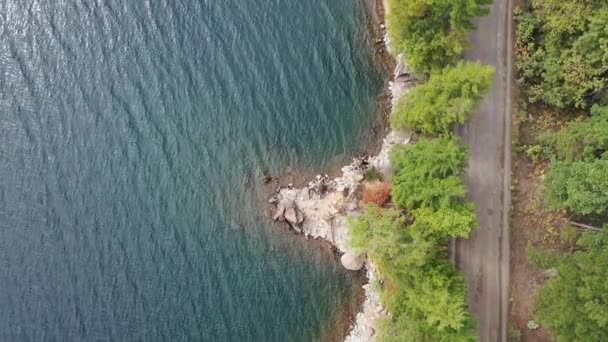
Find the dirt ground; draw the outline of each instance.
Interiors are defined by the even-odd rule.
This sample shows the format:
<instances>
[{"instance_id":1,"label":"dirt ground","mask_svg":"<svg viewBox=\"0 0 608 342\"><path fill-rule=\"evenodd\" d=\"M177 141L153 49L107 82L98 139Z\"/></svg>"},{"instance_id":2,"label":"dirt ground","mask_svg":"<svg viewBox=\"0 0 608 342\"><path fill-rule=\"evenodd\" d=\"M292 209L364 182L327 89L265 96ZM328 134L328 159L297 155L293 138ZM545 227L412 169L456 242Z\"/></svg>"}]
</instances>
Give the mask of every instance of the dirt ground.
<instances>
[{"instance_id":1,"label":"dirt ground","mask_svg":"<svg viewBox=\"0 0 608 342\"><path fill-rule=\"evenodd\" d=\"M533 161L524 151L526 145L533 145L535 137L542 131L560 126L562 122L546 109L539 106L529 108L526 112L527 117L523 117L520 110L520 117L514 119L514 130L517 143L513 149L512 184L511 235L510 288L510 302L509 333L512 341L531 342L553 341L552 337L542 326L535 330L530 329L526 326L532 319L534 296L548 279L547 271L541 269L530 260L527 250L529 245L551 251L561 251L569 248L570 242L566 242L560 236L560 232L568 221L567 213L563 211L555 211L547 209L543 203L542 188L542 182L548 166L548 161L544 160Z\"/></svg>"}]
</instances>

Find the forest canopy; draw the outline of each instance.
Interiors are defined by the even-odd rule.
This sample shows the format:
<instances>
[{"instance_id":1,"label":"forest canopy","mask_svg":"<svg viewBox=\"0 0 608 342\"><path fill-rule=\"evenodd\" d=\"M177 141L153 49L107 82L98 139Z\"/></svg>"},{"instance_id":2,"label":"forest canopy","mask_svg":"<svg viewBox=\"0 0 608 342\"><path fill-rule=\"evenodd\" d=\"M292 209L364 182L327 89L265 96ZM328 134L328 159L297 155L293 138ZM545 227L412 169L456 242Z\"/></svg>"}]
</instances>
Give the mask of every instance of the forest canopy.
<instances>
[{"instance_id":1,"label":"forest canopy","mask_svg":"<svg viewBox=\"0 0 608 342\"><path fill-rule=\"evenodd\" d=\"M578 243L579 250L571 254L567 254L558 258L556 268L558 276L550 281L538 294L535 304L535 316L544 324L548 326L558 342L585 341L604 341L608 335L608 280L608 239L608 231L605 227L602 232L588 232L583 235Z\"/></svg>"},{"instance_id":2,"label":"forest canopy","mask_svg":"<svg viewBox=\"0 0 608 342\"><path fill-rule=\"evenodd\" d=\"M518 56L516 64L521 74L520 84L524 86L531 102L541 101L559 108L588 108L594 103L606 103L608 93L608 2L601 0L531 0L524 14L520 11L516 17L518 22L516 47Z\"/></svg>"},{"instance_id":3,"label":"forest canopy","mask_svg":"<svg viewBox=\"0 0 608 342\"><path fill-rule=\"evenodd\" d=\"M476 106L491 88L495 71L493 66L483 65L479 62L466 62L462 61L453 67L449 66L432 74L427 82L416 87L409 93L398 99L391 117L392 127L397 130L404 130L411 129L424 134L431 134L450 133L456 123L463 123L469 118Z\"/></svg>"},{"instance_id":4,"label":"forest canopy","mask_svg":"<svg viewBox=\"0 0 608 342\"><path fill-rule=\"evenodd\" d=\"M446 66L454 63L469 45L467 39L470 31L474 29L471 19L475 17L486 15L488 11L485 5L491 4L493 0L389 0L390 10L387 17L389 34L392 42L398 53L405 53L408 63L415 72L426 73L439 70Z\"/></svg>"}]
</instances>

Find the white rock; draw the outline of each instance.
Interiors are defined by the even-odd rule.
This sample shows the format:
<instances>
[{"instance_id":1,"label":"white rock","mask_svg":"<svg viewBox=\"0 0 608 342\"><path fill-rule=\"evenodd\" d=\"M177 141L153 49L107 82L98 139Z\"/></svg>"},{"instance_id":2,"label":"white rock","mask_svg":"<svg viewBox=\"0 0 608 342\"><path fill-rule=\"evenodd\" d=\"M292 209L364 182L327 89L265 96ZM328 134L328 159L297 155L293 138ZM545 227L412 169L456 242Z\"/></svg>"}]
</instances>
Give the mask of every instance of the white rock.
<instances>
[{"instance_id":1,"label":"white rock","mask_svg":"<svg viewBox=\"0 0 608 342\"><path fill-rule=\"evenodd\" d=\"M344 267L349 270L357 271L361 269L362 269L365 264L365 257L362 255L358 255L353 252L348 252L341 256L341 262Z\"/></svg>"},{"instance_id":2,"label":"white rock","mask_svg":"<svg viewBox=\"0 0 608 342\"><path fill-rule=\"evenodd\" d=\"M291 224L295 226L300 224L303 222L304 218L302 214L297 208L293 207L288 207L290 208L285 209L284 215L285 219L286 220Z\"/></svg>"}]
</instances>

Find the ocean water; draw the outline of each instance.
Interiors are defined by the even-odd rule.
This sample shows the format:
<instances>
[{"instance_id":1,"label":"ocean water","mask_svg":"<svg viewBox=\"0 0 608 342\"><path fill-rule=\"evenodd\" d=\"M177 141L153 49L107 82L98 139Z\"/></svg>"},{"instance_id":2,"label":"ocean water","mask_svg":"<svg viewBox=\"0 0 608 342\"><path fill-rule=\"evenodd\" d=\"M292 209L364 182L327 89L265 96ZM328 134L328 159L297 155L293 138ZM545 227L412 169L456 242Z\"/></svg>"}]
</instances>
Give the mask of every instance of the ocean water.
<instances>
[{"instance_id":1,"label":"ocean water","mask_svg":"<svg viewBox=\"0 0 608 342\"><path fill-rule=\"evenodd\" d=\"M7 0L0 2L0 341L322 341L334 332L357 287L356 276L343 270L329 251L287 231L283 225L275 224L264 214L265 197L261 179L265 172L278 176L295 170L322 171L365 146L371 128L377 124L376 112L384 81L374 57L367 13L362 0Z\"/></svg>"}]
</instances>

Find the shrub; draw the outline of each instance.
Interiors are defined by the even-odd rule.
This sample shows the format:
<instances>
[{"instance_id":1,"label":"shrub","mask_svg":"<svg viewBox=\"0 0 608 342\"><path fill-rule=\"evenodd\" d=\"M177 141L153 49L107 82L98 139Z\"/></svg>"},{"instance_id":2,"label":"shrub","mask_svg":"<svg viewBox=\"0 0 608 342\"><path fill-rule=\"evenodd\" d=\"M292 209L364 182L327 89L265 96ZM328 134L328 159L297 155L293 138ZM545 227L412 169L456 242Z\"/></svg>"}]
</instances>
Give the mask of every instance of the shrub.
<instances>
[{"instance_id":1,"label":"shrub","mask_svg":"<svg viewBox=\"0 0 608 342\"><path fill-rule=\"evenodd\" d=\"M529 242L526 249L526 253L530 261L537 266L544 269L548 269L556 266L556 261L556 257L557 256L542 248L536 247Z\"/></svg>"},{"instance_id":2,"label":"shrub","mask_svg":"<svg viewBox=\"0 0 608 342\"><path fill-rule=\"evenodd\" d=\"M363 173L364 179L366 181L373 181L375 180L382 181L384 177L383 176L382 172L375 167L372 167L368 169Z\"/></svg>"},{"instance_id":3,"label":"shrub","mask_svg":"<svg viewBox=\"0 0 608 342\"><path fill-rule=\"evenodd\" d=\"M547 154L545 148L541 145L532 145L530 146L525 146L525 153L527 157L531 159L534 163L537 163L543 156Z\"/></svg>"},{"instance_id":4,"label":"shrub","mask_svg":"<svg viewBox=\"0 0 608 342\"><path fill-rule=\"evenodd\" d=\"M510 341L517 342L521 341L521 340L523 336L522 331L518 329L513 328L509 330L509 337Z\"/></svg>"},{"instance_id":5,"label":"shrub","mask_svg":"<svg viewBox=\"0 0 608 342\"><path fill-rule=\"evenodd\" d=\"M538 323L533 320L531 320L527 322L526 326L531 330L535 330L539 328L541 326Z\"/></svg>"},{"instance_id":6,"label":"shrub","mask_svg":"<svg viewBox=\"0 0 608 342\"><path fill-rule=\"evenodd\" d=\"M391 189L392 189L391 185L387 183L379 181L373 181L365 184L362 194L362 199L363 203L368 204L373 203L381 206L387 202L390 198Z\"/></svg>"},{"instance_id":7,"label":"shrub","mask_svg":"<svg viewBox=\"0 0 608 342\"><path fill-rule=\"evenodd\" d=\"M561 227L559 231L559 237L561 242L566 243L573 243L577 240L578 236L579 235L577 230L574 226L570 225L564 225L566 226Z\"/></svg>"},{"instance_id":8,"label":"shrub","mask_svg":"<svg viewBox=\"0 0 608 342\"><path fill-rule=\"evenodd\" d=\"M425 134L449 133L455 123L463 123L469 118L478 102L481 101L493 83L494 68L490 66L485 66L478 62L460 62L454 67L446 67L438 73L432 74L427 83L417 86L410 92L402 96L396 103L391 119L391 126L397 130L404 130L410 128Z\"/></svg>"}]
</instances>

